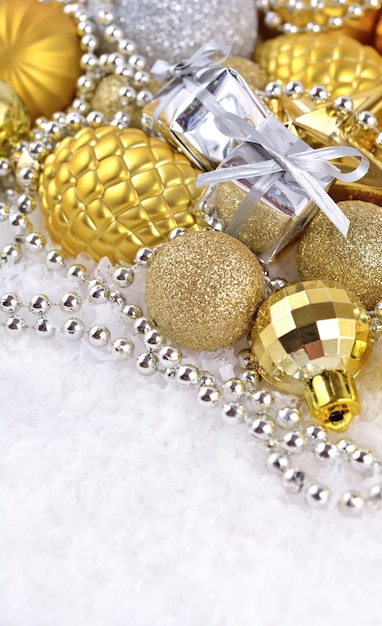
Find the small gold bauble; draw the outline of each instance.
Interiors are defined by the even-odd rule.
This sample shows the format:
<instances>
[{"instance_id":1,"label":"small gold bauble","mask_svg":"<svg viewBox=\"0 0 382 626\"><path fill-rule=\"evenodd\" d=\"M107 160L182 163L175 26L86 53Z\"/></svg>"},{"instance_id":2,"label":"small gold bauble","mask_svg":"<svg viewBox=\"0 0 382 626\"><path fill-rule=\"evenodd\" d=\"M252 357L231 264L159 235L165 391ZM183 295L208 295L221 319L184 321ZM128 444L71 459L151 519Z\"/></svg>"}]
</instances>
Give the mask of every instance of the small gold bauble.
<instances>
[{"instance_id":1,"label":"small gold bauble","mask_svg":"<svg viewBox=\"0 0 382 626\"><path fill-rule=\"evenodd\" d=\"M225 66L233 69L239 73L244 79L252 91L256 91L258 89L263 89L268 81L267 75L264 69L257 63L255 63L249 59L240 56L230 55L224 62Z\"/></svg>"},{"instance_id":2,"label":"small gold bauble","mask_svg":"<svg viewBox=\"0 0 382 626\"><path fill-rule=\"evenodd\" d=\"M110 74L101 79L97 86L93 97L91 101L91 108L102 113L103 113L108 121L111 121L115 115L121 108L121 98L118 91L127 84L121 77ZM141 123L142 109L134 102L123 109L130 117L130 127L141 128ZM163 84L151 77L145 88L154 94L158 91Z\"/></svg>"},{"instance_id":3,"label":"small gold bauble","mask_svg":"<svg viewBox=\"0 0 382 626\"><path fill-rule=\"evenodd\" d=\"M370 89L382 83L382 59L378 52L370 46L363 45L356 40L342 34L330 33L302 33L304 34L282 35L263 43L257 48L255 58L267 73L270 80L279 80L286 83L292 80L301 81L307 90L316 85L323 85L328 89L332 97L343 95L349 95L349 87L352 94Z\"/></svg>"},{"instance_id":4,"label":"small gold bauble","mask_svg":"<svg viewBox=\"0 0 382 626\"><path fill-rule=\"evenodd\" d=\"M11 85L24 103L33 120L41 114L48 117L54 112L68 106L74 94L77 79L80 73L79 61L81 52L74 22L57 6L33 0L0 0L0 78Z\"/></svg>"},{"instance_id":5,"label":"small gold bauble","mask_svg":"<svg viewBox=\"0 0 382 626\"><path fill-rule=\"evenodd\" d=\"M265 281L259 262L244 244L224 233L207 230L199 233L188 233L178 237L160 249L154 259L148 273L146 285L146 299L150 315L163 335L184 346L192 349L212 351L232 345L247 333L257 309L265 295Z\"/></svg>"},{"instance_id":6,"label":"small gold bauble","mask_svg":"<svg viewBox=\"0 0 382 626\"><path fill-rule=\"evenodd\" d=\"M147 137L143 131L131 128L122 129L112 126L105 126L94 129L87 127L78 132L75 136L65 138L45 161L39 187L42 211L45 217L47 230L52 237L71 257L85 251L96 260L107 255L114 264L124 260L132 263L139 247L154 246L168 239L169 232L178 226L194 230L200 230L195 218L189 209L198 196L195 190L195 183L198 172L183 154L174 152L166 142L160 139Z\"/></svg>"},{"instance_id":7,"label":"small gold bauble","mask_svg":"<svg viewBox=\"0 0 382 626\"><path fill-rule=\"evenodd\" d=\"M368 309L372 309L376 303L382 300L382 207L362 201L345 201L338 204L350 221L350 228L345 239L322 212L318 213L308 226L300 242L297 255L298 269L302 278L308 280L315 278L337 280L350 290L354 292Z\"/></svg>"},{"instance_id":8,"label":"small gold bauble","mask_svg":"<svg viewBox=\"0 0 382 626\"><path fill-rule=\"evenodd\" d=\"M0 156L8 156L11 148L19 143L21 139L27 135L30 128L30 119L21 100L10 86L0 80Z\"/></svg>"}]
</instances>

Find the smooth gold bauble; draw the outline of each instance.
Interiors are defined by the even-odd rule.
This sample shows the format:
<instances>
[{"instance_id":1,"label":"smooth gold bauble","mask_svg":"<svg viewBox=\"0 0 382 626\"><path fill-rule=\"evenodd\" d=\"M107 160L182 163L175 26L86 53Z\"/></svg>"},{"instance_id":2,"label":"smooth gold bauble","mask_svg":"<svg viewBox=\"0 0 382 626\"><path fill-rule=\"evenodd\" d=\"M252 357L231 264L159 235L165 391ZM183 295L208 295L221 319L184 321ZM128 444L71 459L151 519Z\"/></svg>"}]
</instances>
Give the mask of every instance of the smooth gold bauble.
<instances>
[{"instance_id":1,"label":"smooth gold bauble","mask_svg":"<svg viewBox=\"0 0 382 626\"><path fill-rule=\"evenodd\" d=\"M39 187L42 209L49 234L71 257L85 251L96 260L107 255L114 264L122 260L133 262L137 250L144 246L153 246L167 240L169 232L177 227L199 230L195 218L189 209L198 195L195 190L195 183L198 172L184 155L174 152L167 143L160 139L147 137L141 130L130 128L121 130L113 126L95 128L84 128L73 137L66 137L45 161Z\"/></svg>"},{"instance_id":2,"label":"smooth gold bauble","mask_svg":"<svg viewBox=\"0 0 382 626\"><path fill-rule=\"evenodd\" d=\"M19 143L21 139L27 135L30 128L30 119L23 104L12 87L0 80L0 156L8 156L11 148Z\"/></svg>"},{"instance_id":3,"label":"smooth gold bauble","mask_svg":"<svg viewBox=\"0 0 382 626\"><path fill-rule=\"evenodd\" d=\"M224 62L225 66L233 69L239 73L244 79L252 91L264 88L268 80L265 70L257 63L255 63L249 59L231 54Z\"/></svg>"},{"instance_id":4,"label":"smooth gold bauble","mask_svg":"<svg viewBox=\"0 0 382 626\"><path fill-rule=\"evenodd\" d=\"M355 293L369 310L373 308L377 302L382 301L382 207L370 203L359 201L346 201L338 203L341 209L350 220L350 228L345 239L322 212L318 213L308 226L300 242L297 255L297 262L300 275L303 279L308 280L315 278L336 280Z\"/></svg>"},{"instance_id":5,"label":"smooth gold bauble","mask_svg":"<svg viewBox=\"0 0 382 626\"><path fill-rule=\"evenodd\" d=\"M126 81L117 76L110 74L101 79L97 86L93 97L91 101L91 108L104 114L107 120L111 121L117 112L121 110L121 98L119 94L119 90L126 85ZM137 128L141 128L142 106L141 108L134 102L124 107L124 111L130 118L129 126ZM151 77L145 88L154 94L158 91L163 84Z\"/></svg>"},{"instance_id":6,"label":"smooth gold bauble","mask_svg":"<svg viewBox=\"0 0 382 626\"><path fill-rule=\"evenodd\" d=\"M307 90L316 85L323 85L328 89L332 97L343 95L349 95L349 88L352 94L373 88L382 82L382 59L379 53L371 46L363 45L356 40L345 35L333 33L281 35L262 44L257 48L255 58L267 73L270 80L279 80L286 83L292 80L301 81Z\"/></svg>"},{"instance_id":7,"label":"smooth gold bauble","mask_svg":"<svg viewBox=\"0 0 382 626\"><path fill-rule=\"evenodd\" d=\"M154 259L148 273L146 285L146 299L150 315L163 335L181 345L192 349L212 351L233 345L248 332L255 313L265 294L264 278L259 262L244 244L224 233L207 230L199 233L188 233L175 239L160 249Z\"/></svg>"},{"instance_id":8,"label":"smooth gold bauble","mask_svg":"<svg viewBox=\"0 0 382 626\"><path fill-rule=\"evenodd\" d=\"M48 117L54 112L68 106L73 97L77 79L80 73L79 61L81 52L74 22L57 6L33 0L0 0L0 78L12 86L25 105L33 120L41 114Z\"/></svg>"},{"instance_id":9,"label":"smooth gold bauble","mask_svg":"<svg viewBox=\"0 0 382 626\"><path fill-rule=\"evenodd\" d=\"M340 284L333 281L313 280L291 284L273 294L260 306L252 331L252 350L258 360L260 374L277 389L298 395L304 395L314 418L334 430L342 431L348 426L353 416L359 412L359 403L354 384L352 379L367 362L371 354L374 339L370 318L356 295L344 289Z\"/></svg>"}]
</instances>

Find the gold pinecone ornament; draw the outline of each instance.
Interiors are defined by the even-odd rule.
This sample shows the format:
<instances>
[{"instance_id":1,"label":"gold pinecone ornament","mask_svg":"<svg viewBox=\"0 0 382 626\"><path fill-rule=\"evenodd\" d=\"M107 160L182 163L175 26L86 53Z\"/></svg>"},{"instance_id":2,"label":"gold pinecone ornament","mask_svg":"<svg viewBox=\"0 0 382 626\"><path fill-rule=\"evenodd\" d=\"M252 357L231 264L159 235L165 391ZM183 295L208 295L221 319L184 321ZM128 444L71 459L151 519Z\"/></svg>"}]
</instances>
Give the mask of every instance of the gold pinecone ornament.
<instances>
[{"instance_id":1,"label":"gold pinecone ornament","mask_svg":"<svg viewBox=\"0 0 382 626\"><path fill-rule=\"evenodd\" d=\"M198 172L184 155L174 152L167 143L160 139L147 137L140 129L119 129L113 126L105 126L97 128L84 128L73 137L66 137L47 158L40 179L39 189L42 210L50 236L72 257L84 251L97 261L105 255L114 263L122 261L133 262L138 249L145 246L150 247L167 240L169 232L178 226L195 231L200 229L190 209L196 198L195 183Z\"/></svg>"}]
</instances>

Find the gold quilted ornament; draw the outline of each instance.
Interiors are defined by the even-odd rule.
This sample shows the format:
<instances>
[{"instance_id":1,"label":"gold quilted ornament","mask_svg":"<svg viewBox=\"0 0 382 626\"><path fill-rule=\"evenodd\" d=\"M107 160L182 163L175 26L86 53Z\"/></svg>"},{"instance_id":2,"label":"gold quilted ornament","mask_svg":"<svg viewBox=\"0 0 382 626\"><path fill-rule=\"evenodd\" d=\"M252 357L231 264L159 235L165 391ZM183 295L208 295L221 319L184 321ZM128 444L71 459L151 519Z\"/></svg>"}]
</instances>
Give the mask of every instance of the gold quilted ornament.
<instances>
[{"instance_id":1,"label":"gold quilted ornament","mask_svg":"<svg viewBox=\"0 0 382 626\"><path fill-rule=\"evenodd\" d=\"M279 80L285 83L291 80L301 81L306 89L319 85L325 86L333 98L343 95L349 95L349 88L352 94L366 90L371 89L382 82L382 60L380 55L372 46L363 45L356 40L342 34L328 33L303 33L305 34L281 35L260 45L257 49L255 57L259 64L267 73L270 80Z\"/></svg>"},{"instance_id":2,"label":"gold quilted ornament","mask_svg":"<svg viewBox=\"0 0 382 626\"><path fill-rule=\"evenodd\" d=\"M84 251L97 260L106 255L114 264L122 261L133 262L138 249L145 246L153 246L167 240L169 232L179 226L193 231L201 230L189 209L197 197L195 183L198 172L184 155L173 152L169 145L161 139L148 137L139 129L119 129L113 126L105 126L94 129L86 127L73 136L65 138L47 158L40 178L39 191L47 229L53 240L59 243L64 251L73 257Z\"/></svg>"}]
</instances>

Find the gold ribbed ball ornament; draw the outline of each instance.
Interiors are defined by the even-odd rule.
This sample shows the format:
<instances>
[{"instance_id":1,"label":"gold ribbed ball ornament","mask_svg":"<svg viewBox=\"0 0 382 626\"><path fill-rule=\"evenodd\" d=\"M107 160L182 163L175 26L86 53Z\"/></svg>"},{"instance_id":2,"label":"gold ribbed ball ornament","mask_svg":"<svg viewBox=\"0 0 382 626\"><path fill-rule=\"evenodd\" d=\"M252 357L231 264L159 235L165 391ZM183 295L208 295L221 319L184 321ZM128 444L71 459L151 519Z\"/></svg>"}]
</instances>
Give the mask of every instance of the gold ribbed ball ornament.
<instances>
[{"instance_id":1,"label":"gold ribbed ball ornament","mask_svg":"<svg viewBox=\"0 0 382 626\"><path fill-rule=\"evenodd\" d=\"M279 80L286 83L292 80L301 81L307 90L316 85L323 85L328 89L332 97L349 94L349 88L352 94L369 89L381 84L382 78L382 59L379 53L373 47L362 44L356 40L343 34L331 33L302 33L304 34L282 35L261 44L256 50L255 59L267 73L270 80Z\"/></svg>"},{"instance_id":2,"label":"gold ribbed ball ornament","mask_svg":"<svg viewBox=\"0 0 382 626\"><path fill-rule=\"evenodd\" d=\"M176 238L161 248L156 255L148 271L146 286L146 299L149 312L161 333L168 338L181 345L192 349L212 351L233 345L248 332L255 313L265 296L265 285L264 276L257 258L251 253L245 245L228 235L217 231L206 230L198 233L188 233Z\"/></svg>"},{"instance_id":3,"label":"gold ribbed ball ornament","mask_svg":"<svg viewBox=\"0 0 382 626\"><path fill-rule=\"evenodd\" d=\"M73 137L66 137L47 158L40 179L39 189L42 210L49 234L71 257L85 251L96 260L107 255L114 264L122 260L133 262L138 249L145 246L154 246L168 239L169 232L178 227L195 230L200 230L190 209L197 196L195 183L198 172L184 155L174 152L166 142L160 139L147 137L143 131L131 128L121 129L111 125L97 128L83 128Z\"/></svg>"},{"instance_id":4,"label":"gold ribbed ball ornament","mask_svg":"<svg viewBox=\"0 0 382 626\"><path fill-rule=\"evenodd\" d=\"M25 105L32 119L42 115L49 117L53 113L68 106L74 95L77 79L80 73L80 60L81 52L74 22L57 5L40 2L36 0L0 0L0 78L12 86Z\"/></svg>"},{"instance_id":5,"label":"gold ribbed ball ornament","mask_svg":"<svg viewBox=\"0 0 382 626\"><path fill-rule=\"evenodd\" d=\"M258 360L260 373L268 382L281 391L304 396L314 419L322 425L339 432L345 430L360 409L358 397L353 378L366 363L371 355L374 337L370 318L357 296L334 281L312 280L291 284L271 295L260 307L252 330L252 350Z\"/></svg>"},{"instance_id":6,"label":"gold ribbed ball ornament","mask_svg":"<svg viewBox=\"0 0 382 626\"><path fill-rule=\"evenodd\" d=\"M26 137L30 128L30 119L24 106L14 90L7 84L0 80L0 157L9 155L11 148L17 145L21 139Z\"/></svg>"},{"instance_id":7,"label":"gold ribbed ball ornament","mask_svg":"<svg viewBox=\"0 0 382 626\"><path fill-rule=\"evenodd\" d=\"M337 280L357 295L369 311L382 299L382 207L371 203L360 201L345 201L338 204L341 209L350 220L350 228L345 239L322 212L318 213L309 224L300 241L297 256L297 263L300 276L305 280L316 278Z\"/></svg>"}]
</instances>

